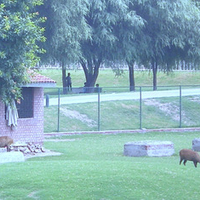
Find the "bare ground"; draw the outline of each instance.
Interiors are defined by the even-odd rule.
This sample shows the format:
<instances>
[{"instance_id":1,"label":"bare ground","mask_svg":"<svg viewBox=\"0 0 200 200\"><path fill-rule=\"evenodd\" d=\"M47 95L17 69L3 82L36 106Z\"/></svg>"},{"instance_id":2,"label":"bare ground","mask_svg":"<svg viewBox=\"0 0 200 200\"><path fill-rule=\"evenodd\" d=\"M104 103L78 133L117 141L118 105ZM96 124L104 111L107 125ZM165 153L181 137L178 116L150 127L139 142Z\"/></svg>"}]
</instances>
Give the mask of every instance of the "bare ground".
<instances>
[{"instance_id":1,"label":"bare ground","mask_svg":"<svg viewBox=\"0 0 200 200\"><path fill-rule=\"evenodd\" d=\"M66 109L65 108L61 108L61 112L66 116L72 119L76 119L81 121L81 122L85 123L90 127L94 127L96 126L96 122L93 120L89 118L88 117L87 115L79 113L78 111Z\"/></svg>"},{"instance_id":2,"label":"bare ground","mask_svg":"<svg viewBox=\"0 0 200 200\"><path fill-rule=\"evenodd\" d=\"M159 108L163 113L164 111L165 115L171 117L173 120L178 121L180 120L180 115L179 110L180 108L172 103L161 103L160 101L153 99L147 99L144 101L146 105L148 105L153 106ZM182 111L182 119L184 124L186 124L190 126L194 126L195 125L193 121L191 119L187 118L185 113L186 112Z\"/></svg>"}]
</instances>

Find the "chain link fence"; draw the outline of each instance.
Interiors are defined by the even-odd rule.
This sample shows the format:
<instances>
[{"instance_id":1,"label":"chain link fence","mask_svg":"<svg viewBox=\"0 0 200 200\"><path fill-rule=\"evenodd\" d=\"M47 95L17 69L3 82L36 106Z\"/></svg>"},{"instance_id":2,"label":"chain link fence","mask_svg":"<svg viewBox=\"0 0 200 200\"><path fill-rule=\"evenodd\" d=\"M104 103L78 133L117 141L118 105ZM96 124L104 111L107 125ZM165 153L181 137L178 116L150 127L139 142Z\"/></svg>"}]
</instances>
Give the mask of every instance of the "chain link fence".
<instances>
[{"instance_id":1,"label":"chain link fence","mask_svg":"<svg viewBox=\"0 0 200 200\"><path fill-rule=\"evenodd\" d=\"M55 88L45 89L45 95L44 104L45 108L44 121L44 132L68 132L91 131L120 130L148 129L167 128L192 127L200 127L200 119L199 115L200 111L200 85L188 86L182 86L158 87L156 91L152 91L152 87L142 86L144 87L136 87L134 91L129 91L128 87L112 87L78 88L73 88L72 91L67 91L60 88Z\"/></svg>"}]
</instances>

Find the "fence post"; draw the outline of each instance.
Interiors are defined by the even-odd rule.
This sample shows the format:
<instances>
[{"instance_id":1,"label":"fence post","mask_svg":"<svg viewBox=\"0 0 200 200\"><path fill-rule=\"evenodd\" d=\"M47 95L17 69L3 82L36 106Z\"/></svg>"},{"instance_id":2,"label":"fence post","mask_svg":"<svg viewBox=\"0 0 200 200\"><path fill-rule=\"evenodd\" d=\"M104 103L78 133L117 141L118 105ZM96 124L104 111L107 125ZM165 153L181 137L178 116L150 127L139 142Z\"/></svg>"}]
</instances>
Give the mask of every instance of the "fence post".
<instances>
[{"instance_id":1,"label":"fence post","mask_svg":"<svg viewBox=\"0 0 200 200\"><path fill-rule=\"evenodd\" d=\"M46 107L49 107L49 94L46 94Z\"/></svg>"},{"instance_id":2,"label":"fence post","mask_svg":"<svg viewBox=\"0 0 200 200\"><path fill-rule=\"evenodd\" d=\"M180 93L179 97L179 101L180 113L179 111L180 117L180 122L179 126L181 129L182 125L182 88L180 85L179 89L179 93Z\"/></svg>"},{"instance_id":3,"label":"fence post","mask_svg":"<svg viewBox=\"0 0 200 200\"><path fill-rule=\"evenodd\" d=\"M101 128L100 127L100 87L96 87L98 88L98 130L99 132Z\"/></svg>"},{"instance_id":4,"label":"fence post","mask_svg":"<svg viewBox=\"0 0 200 200\"><path fill-rule=\"evenodd\" d=\"M142 87L140 87L140 129L142 129Z\"/></svg>"},{"instance_id":5,"label":"fence post","mask_svg":"<svg viewBox=\"0 0 200 200\"><path fill-rule=\"evenodd\" d=\"M61 131L60 130L60 88L58 88L58 115L57 128L57 132Z\"/></svg>"}]
</instances>

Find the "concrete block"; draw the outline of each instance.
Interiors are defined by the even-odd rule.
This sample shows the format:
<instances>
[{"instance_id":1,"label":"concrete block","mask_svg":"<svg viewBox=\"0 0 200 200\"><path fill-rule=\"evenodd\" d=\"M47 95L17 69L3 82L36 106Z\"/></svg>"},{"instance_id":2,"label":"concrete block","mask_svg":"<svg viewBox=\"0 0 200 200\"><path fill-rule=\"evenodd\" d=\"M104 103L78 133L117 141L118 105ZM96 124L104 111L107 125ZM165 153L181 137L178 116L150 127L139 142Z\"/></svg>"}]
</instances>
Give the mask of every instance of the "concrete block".
<instances>
[{"instance_id":1,"label":"concrete block","mask_svg":"<svg viewBox=\"0 0 200 200\"><path fill-rule=\"evenodd\" d=\"M170 156L174 154L174 145L172 142L168 141L138 141L136 142L129 142L124 145L124 155L127 156L139 157L144 156L150 156L159 157L166 156Z\"/></svg>"},{"instance_id":2,"label":"concrete block","mask_svg":"<svg viewBox=\"0 0 200 200\"><path fill-rule=\"evenodd\" d=\"M0 163L16 162L24 162L25 160L25 158L22 152L1 152L0 155Z\"/></svg>"},{"instance_id":3,"label":"concrete block","mask_svg":"<svg viewBox=\"0 0 200 200\"><path fill-rule=\"evenodd\" d=\"M200 152L200 138L195 138L192 142L192 148L195 152L196 151Z\"/></svg>"}]
</instances>

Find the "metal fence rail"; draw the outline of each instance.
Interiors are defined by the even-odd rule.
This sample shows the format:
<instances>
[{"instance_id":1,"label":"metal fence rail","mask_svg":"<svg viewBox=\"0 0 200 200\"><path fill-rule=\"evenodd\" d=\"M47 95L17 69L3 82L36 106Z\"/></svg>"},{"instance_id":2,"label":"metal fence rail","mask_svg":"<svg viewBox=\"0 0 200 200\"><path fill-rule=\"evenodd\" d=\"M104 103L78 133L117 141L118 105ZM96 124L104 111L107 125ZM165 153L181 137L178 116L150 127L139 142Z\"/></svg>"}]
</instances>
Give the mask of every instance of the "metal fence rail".
<instances>
[{"instance_id":1,"label":"metal fence rail","mask_svg":"<svg viewBox=\"0 0 200 200\"><path fill-rule=\"evenodd\" d=\"M189 86L185 85L183 86L168 86L158 87L157 91L152 91L152 87L143 86L139 87L136 87L135 91L130 92L128 87L114 88L90 88L85 91L78 88L73 88L73 90L65 94L63 94L62 88L52 88L45 91L45 98L44 102L45 108L45 132L53 132L90 131L113 130L127 130L140 129L163 128L194 127L200 126L200 120L199 116L200 110L200 85Z\"/></svg>"}]
</instances>

